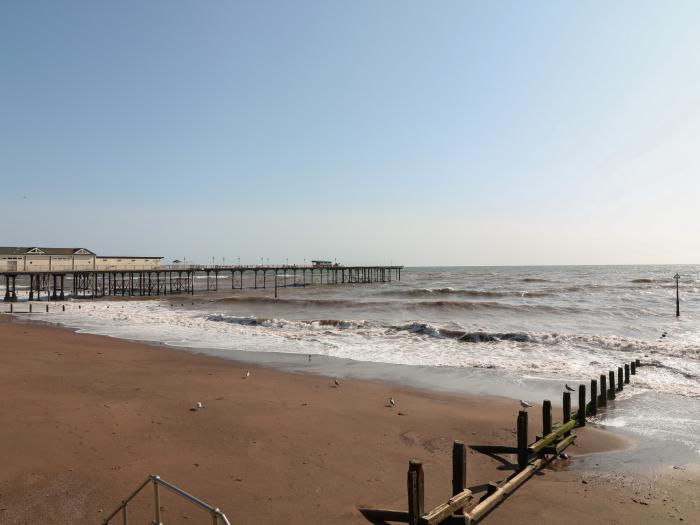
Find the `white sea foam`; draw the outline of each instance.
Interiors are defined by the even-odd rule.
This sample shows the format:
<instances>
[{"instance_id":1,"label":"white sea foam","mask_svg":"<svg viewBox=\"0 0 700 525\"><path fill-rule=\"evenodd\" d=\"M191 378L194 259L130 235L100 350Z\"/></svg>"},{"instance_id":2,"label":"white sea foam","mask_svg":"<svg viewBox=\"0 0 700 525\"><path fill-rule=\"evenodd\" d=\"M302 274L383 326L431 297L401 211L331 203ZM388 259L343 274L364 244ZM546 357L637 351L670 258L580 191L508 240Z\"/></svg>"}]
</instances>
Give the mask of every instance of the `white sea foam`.
<instances>
[{"instance_id":1,"label":"white sea foam","mask_svg":"<svg viewBox=\"0 0 700 525\"><path fill-rule=\"evenodd\" d=\"M394 326L366 320L291 320L280 318L262 318L176 307L160 301L112 301L86 304L80 310L73 302L64 313L40 314L33 316L76 328L80 331L129 339L150 341L199 349L234 350L326 355L362 361L398 364L499 369L506 372L544 379L589 378L593 369L604 373L639 357L647 364L634 380L635 393L650 390L661 393L700 397L700 360L686 358L697 355L697 348L670 343L650 343L617 336L592 336L573 334L467 332L467 339L453 329L443 330L431 324L417 322Z\"/></svg>"}]
</instances>

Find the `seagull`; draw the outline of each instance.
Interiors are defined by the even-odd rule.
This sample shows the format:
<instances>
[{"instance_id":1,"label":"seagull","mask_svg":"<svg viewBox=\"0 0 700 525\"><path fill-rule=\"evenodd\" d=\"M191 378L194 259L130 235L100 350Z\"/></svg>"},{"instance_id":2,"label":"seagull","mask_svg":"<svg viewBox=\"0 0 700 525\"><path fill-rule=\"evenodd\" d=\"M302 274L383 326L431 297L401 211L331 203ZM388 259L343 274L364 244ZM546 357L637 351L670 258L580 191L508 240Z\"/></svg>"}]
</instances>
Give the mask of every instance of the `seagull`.
<instances>
[{"instance_id":1,"label":"seagull","mask_svg":"<svg viewBox=\"0 0 700 525\"><path fill-rule=\"evenodd\" d=\"M391 407L395 407L396 405L396 403L393 397L390 397L388 402Z\"/></svg>"},{"instance_id":2,"label":"seagull","mask_svg":"<svg viewBox=\"0 0 700 525\"><path fill-rule=\"evenodd\" d=\"M249 378L250 376L250 372L251 371L247 370L246 369L245 378Z\"/></svg>"},{"instance_id":3,"label":"seagull","mask_svg":"<svg viewBox=\"0 0 700 525\"><path fill-rule=\"evenodd\" d=\"M340 383L338 379L334 379L334 383L336 387L340 386Z\"/></svg>"},{"instance_id":4,"label":"seagull","mask_svg":"<svg viewBox=\"0 0 700 525\"><path fill-rule=\"evenodd\" d=\"M195 404L196 405L189 410L195 412L203 408L203 403L200 401L199 401Z\"/></svg>"},{"instance_id":5,"label":"seagull","mask_svg":"<svg viewBox=\"0 0 700 525\"><path fill-rule=\"evenodd\" d=\"M571 391L570 392L575 390L576 389L572 388L567 384L565 384L565 387L567 391Z\"/></svg>"},{"instance_id":6,"label":"seagull","mask_svg":"<svg viewBox=\"0 0 700 525\"><path fill-rule=\"evenodd\" d=\"M520 400L519 402L521 407L525 409L532 407L533 406L529 403L523 400Z\"/></svg>"}]
</instances>

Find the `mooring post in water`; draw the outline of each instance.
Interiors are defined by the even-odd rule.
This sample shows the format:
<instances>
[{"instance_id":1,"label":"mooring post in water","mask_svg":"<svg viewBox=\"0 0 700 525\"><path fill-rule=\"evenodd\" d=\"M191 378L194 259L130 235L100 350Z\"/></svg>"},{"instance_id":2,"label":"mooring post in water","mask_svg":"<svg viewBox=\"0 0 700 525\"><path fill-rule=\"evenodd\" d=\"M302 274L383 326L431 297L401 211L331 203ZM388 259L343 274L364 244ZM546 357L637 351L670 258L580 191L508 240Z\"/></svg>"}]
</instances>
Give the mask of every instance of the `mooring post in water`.
<instances>
[{"instance_id":1,"label":"mooring post in water","mask_svg":"<svg viewBox=\"0 0 700 525\"><path fill-rule=\"evenodd\" d=\"M526 410L521 410L518 415L517 424L517 435L518 465L521 470L528 466L528 414Z\"/></svg>"},{"instance_id":2,"label":"mooring post in water","mask_svg":"<svg viewBox=\"0 0 700 525\"><path fill-rule=\"evenodd\" d=\"M589 415L595 416L597 413L597 403L598 399L597 386L597 380L593 379L591 382L591 400L589 408Z\"/></svg>"},{"instance_id":3,"label":"mooring post in water","mask_svg":"<svg viewBox=\"0 0 700 525\"><path fill-rule=\"evenodd\" d=\"M599 405L604 408L607 404L607 379L605 375L601 373L600 378L600 401Z\"/></svg>"},{"instance_id":4,"label":"mooring post in water","mask_svg":"<svg viewBox=\"0 0 700 525\"><path fill-rule=\"evenodd\" d=\"M624 382L625 384L629 384L630 382L630 368L629 364L625 364L624 367L624 377L625 375Z\"/></svg>"},{"instance_id":5,"label":"mooring post in water","mask_svg":"<svg viewBox=\"0 0 700 525\"><path fill-rule=\"evenodd\" d=\"M608 399L613 400L615 399L615 375L614 371L609 371L609 382Z\"/></svg>"},{"instance_id":6,"label":"mooring post in water","mask_svg":"<svg viewBox=\"0 0 700 525\"><path fill-rule=\"evenodd\" d=\"M578 412L577 416L579 426L585 426L586 412L586 387L582 383L579 388Z\"/></svg>"},{"instance_id":7,"label":"mooring post in water","mask_svg":"<svg viewBox=\"0 0 700 525\"><path fill-rule=\"evenodd\" d=\"M543 403L542 408L543 438L549 435L552 431L552 417L551 400L544 400Z\"/></svg>"},{"instance_id":8,"label":"mooring post in water","mask_svg":"<svg viewBox=\"0 0 700 525\"><path fill-rule=\"evenodd\" d=\"M636 368L639 368L641 365L640 359L635 359L635 362Z\"/></svg>"},{"instance_id":9,"label":"mooring post in water","mask_svg":"<svg viewBox=\"0 0 700 525\"><path fill-rule=\"evenodd\" d=\"M617 388L618 391L622 391L624 387L623 384L623 369L622 367L618 367Z\"/></svg>"},{"instance_id":10,"label":"mooring post in water","mask_svg":"<svg viewBox=\"0 0 700 525\"><path fill-rule=\"evenodd\" d=\"M571 395L568 391L563 393L563 419L562 423L564 424L568 423L571 419ZM567 437L571 434L568 430L563 436Z\"/></svg>"},{"instance_id":11,"label":"mooring post in water","mask_svg":"<svg viewBox=\"0 0 700 525\"><path fill-rule=\"evenodd\" d=\"M636 364L633 360L630 364L631 373L632 375L636 375Z\"/></svg>"},{"instance_id":12,"label":"mooring post in water","mask_svg":"<svg viewBox=\"0 0 700 525\"><path fill-rule=\"evenodd\" d=\"M674 276L674 278L676 282L676 317L680 316L679 301L679 282L680 276L677 272Z\"/></svg>"},{"instance_id":13,"label":"mooring post in water","mask_svg":"<svg viewBox=\"0 0 700 525\"><path fill-rule=\"evenodd\" d=\"M424 513L424 474L421 461L413 458L409 463L409 467L407 479L408 499L408 521L409 525L418 525L420 518Z\"/></svg>"}]
</instances>

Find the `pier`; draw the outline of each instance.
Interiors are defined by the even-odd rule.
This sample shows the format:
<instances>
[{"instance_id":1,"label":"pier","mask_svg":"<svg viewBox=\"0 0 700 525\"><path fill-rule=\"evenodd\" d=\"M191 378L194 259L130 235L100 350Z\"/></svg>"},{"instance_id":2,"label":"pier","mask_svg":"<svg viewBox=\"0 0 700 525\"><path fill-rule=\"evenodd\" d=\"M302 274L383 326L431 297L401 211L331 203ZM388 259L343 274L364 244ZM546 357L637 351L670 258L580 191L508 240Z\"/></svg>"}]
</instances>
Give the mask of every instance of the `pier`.
<instances>
[{"instance_id":1,"label":"pier","mask_svg":"<svg viewBox=\"0 0 700 525\"><path fill-rule=\"evenodd\" d=\"M51 301L63 300L68 296L93 299L110 296L129 297L141 297L180 294L192 294L196 292L217 291L223 277L230 277L231 289L244 289L302 287L314 285L365 284L400 281L402 266L348 266L334 265L330 266L268 265L173 265L141 269L135 268L123 269L82 269L23 271L0 270L0 281L5 284L4 302L16 302L18 290L26 290L30 301L45 299ZM202 287L195 287L196 277L203 277Z\"/></svg>"}]
</instances>

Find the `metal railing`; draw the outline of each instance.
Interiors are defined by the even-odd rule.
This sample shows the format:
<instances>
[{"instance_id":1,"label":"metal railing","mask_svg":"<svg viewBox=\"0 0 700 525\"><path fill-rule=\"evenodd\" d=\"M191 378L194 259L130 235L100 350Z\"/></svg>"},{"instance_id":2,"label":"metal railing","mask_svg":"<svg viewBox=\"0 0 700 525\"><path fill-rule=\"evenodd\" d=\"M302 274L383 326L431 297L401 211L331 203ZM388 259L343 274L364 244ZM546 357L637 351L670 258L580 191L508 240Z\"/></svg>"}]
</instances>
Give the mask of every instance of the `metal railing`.
<instances>
[{"instance_id":1,"label":"metal railing","mask_svg":"<svg viewBox=\"0 0 700 525\"><path fill-rule=\"evenodd\" d=\"M148 484L152 483L154 488L154 502L155 506L154 519L151 525L162 525L159 486L163 486L175 494L180 496L209 513L212 518L212 525L231 525L226 515L217 508L211 506L188 493L176 486L162 479L157 475L151 474L129 497L122 501L120 505L105 519L102 521L102 525L106 525L122 511L122 525L128 525L128 506L132 499L136 497Z\"/></svg>"}]
</instances>

